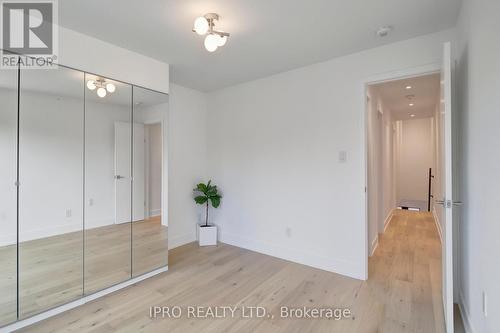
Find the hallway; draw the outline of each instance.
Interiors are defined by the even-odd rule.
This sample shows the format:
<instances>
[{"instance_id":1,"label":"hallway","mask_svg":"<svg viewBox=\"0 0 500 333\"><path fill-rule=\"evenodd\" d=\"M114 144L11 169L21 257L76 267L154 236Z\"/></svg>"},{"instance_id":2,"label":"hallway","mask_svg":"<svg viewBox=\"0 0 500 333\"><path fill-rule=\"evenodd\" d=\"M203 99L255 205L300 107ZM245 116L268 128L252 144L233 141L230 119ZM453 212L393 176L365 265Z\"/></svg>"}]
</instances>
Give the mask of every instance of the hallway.
<instances>
[{"instance_id":1,"label":"hallway","mask_svg":"<svg viewBox=\"0 0 500 333\"><path fill-rule=\"evenodd\" d=\"M441 286L441 245L438 232L432 214L427 212L414 212L403 210L395 210L394 214L384 233L379 235L379 244L374 254L369 260L369 277L368 284L376 299L384 305L381 312L383 327L379 327L380 331L387 332L444 332L444 323L442 307Z\"/></svg>"}]
</instances>

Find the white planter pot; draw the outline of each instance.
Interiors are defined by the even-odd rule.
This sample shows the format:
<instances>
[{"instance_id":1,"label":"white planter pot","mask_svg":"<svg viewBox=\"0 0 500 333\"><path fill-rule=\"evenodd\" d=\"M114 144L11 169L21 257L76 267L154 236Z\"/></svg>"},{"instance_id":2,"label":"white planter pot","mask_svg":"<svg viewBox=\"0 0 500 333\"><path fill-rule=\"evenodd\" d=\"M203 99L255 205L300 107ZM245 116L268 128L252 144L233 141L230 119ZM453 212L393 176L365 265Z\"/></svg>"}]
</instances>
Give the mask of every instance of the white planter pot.
<instances>
[{"instance_id":1,"label":"white planter pot","mask_svg":"<svg viewBox=\"0 0 500 333\"><path fill-rule=\"evenodd\" d=\"M217 227L214 225L210 225L206 226L202 225L198 225L198 236L199 246L202 246L217 245Z\"/></svg>"}]
</instances>

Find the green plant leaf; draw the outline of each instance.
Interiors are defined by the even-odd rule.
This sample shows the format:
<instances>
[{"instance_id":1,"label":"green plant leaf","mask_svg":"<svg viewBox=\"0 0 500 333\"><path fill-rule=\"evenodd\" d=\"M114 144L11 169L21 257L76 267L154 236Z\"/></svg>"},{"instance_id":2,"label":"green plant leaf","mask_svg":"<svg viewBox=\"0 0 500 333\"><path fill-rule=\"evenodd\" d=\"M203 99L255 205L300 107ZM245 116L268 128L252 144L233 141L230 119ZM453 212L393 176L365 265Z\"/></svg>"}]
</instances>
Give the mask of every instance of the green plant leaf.
<instances>
[{"instance_id":1,"label":"green plant leaf","mask_svg":"<svg viewBox=\"0 0 500 333\"><path fill-rule=\"evenodd\" d=\"M216 195L214 196L213 196L209 198L211 202L213 207L216 208L218 208L220 204L221 198L221 196L220 195Z\"/></svg>"},{"instance_id":2,"label":"green plant leaf","mask_svg":"<svg viewBox=\"0 0 500 333\"><path fill-rule=\"evenodd\" d=\"M203 204L207 202L208 198L207 196L198 196L194 198L196 203L199 204Z\"/></svg>"},{"instance_id":3,"label":"green plant leaf","mask_svg":"<svg viewBox=\"0 0 500 333\"><path fill-rule=\"evenodd\" d=\"M210 197L217 195L217 188L215 187L211 187L213 188L208 189L206 193L207 196Z\"/></svg>"},{"instance_id":4,"label":"green plant leaf","mask_svg":"<svg viewBox=\"0 0 500 333\"><path fill-rule=\"evenodd\" d=\"M197 191L199 191L203 193L206 193L207 189L207 185L203 184L204 183L199 183L197 186Z\"/></svg>"}]
</instances>

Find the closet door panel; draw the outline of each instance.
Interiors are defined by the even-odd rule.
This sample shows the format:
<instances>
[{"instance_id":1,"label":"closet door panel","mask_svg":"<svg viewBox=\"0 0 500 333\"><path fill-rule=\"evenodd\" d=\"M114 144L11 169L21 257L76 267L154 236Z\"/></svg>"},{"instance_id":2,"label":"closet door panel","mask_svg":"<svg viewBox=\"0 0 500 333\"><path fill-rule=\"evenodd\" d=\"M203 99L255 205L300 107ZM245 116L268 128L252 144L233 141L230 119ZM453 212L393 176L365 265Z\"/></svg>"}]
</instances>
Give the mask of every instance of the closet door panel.
<instances>
[{"instance_id":1,"label":"closet door panel","mask_svg":"<svg viewBox=\"0 0 500 333\"><path fill-rule=\"evenodd\" d=\"M131 128L132 108L132 89L130 85L104 78L86 74L85 115L85 275L85 294L90 294L125 281L131 278L131 259L132 173L132 132Z\"/></svg>"},{"instance_id":2,"label":"closet door panel","mask_svg":"<svg viewBox=\"0 0 500 333\"><path fill-rule=\"evenodd\" d=\"M19 171L19 318L25 318L54 307L82 297L83 293L83 177L84 73L75 70L61 67L55 69L25 69L20 71Z\"/></svg>"},{"instance_id":3,"label":"closet door panel","mask_svg":"<svg viewBox=\"0 0 500 333\"><path fill-rule=\"evenodd\" d=\"M162 211L162 188L163 181L162 177L164 165L163 147L164 133L162 126L164 116L168 107L168 95L141 88L134 86L133 138L133 201L132 246L132 259L133 276L137 276L168 265L168 248L167 225L165 215Z\"/></svg>"},{"instance_id":4,"label":"closet door panel","mask_svg":"<svg viewBox=\"0 0 500 333\"><path fill-rule=\"evenodd\" d=\"M5 70L1 70L0 82L0 157L0 239L0 327L17 320L17 189L15 185L17 175L17 70Z\"/></svg>"}]
</instances>

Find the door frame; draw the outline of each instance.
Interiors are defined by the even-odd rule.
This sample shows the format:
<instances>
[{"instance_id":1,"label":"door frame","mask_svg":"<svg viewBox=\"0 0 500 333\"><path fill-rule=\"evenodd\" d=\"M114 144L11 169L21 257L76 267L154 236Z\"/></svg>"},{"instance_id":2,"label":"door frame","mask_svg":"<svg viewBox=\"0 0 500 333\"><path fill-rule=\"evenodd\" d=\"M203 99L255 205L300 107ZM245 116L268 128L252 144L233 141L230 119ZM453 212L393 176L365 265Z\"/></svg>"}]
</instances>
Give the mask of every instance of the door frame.
<instances>
[{"instance_id":1,"label":"door frame","mask_svg":"<svg viewBox=\"0 0 500 333\"><path fill-rule=\"evenodd\" d=\"M167 227L169 226L168 217L168 172L169 174L168 163L169 159L168 158L169 153L168 148L169 147L168 140L168 126L169 116L170 100L166 103L167 105L166 109L159 115L146 120L142 124L147 125L159 124L161 128L161 150L162 154L161 177L161 220L161 224ZM149 210L146 215L149 216ZM149 209L149 201L148 203L148 211ZM147 184L146 187L150 187Z\"/></svg>"},{"instance_id":2,"label":"door frame","mask_svg":"<svg viewBox=\"0 0 500 333\"><path fill-rule=\"evenodd\" d=\"M146 206L145 213L145 218L152 218L151 211L150 184L151 178L150 170L151 160L150 148L151 148L150 132L150 128L147 126L156 125L160 125L160 137L162 168L163 168L164 153L163 149L164 145L163 140L163 125L161 120L154 120L152 121L146 121L143 123L146 129L145 134L145 196ZM162 207L162 203L163 193L160 193L161 198L160 201L160 215L163 215ZM163 184L163 172L161 169L161 180ZM159 191L162 192L162 189ZM160 217L163 219L163 216Z\"/></svg>"},{"instance_id":3,"label":"door frame","mask_svg":"<svg viewBox=\"0 0 500 333\"><path fill-rule=\"evenodd\" d=\"M371 246L369 243L369 234L368 230L369 226L368 206L369 202L368 193L368 169L369 165L368 154L368 130L366 97L368 92L368 86L375 84L433 74L441 72L441 63L436 62L420 66L412 67L383 73L364 78L359 85L360 91L360 98L359 99L362 103L361 109L363 113L362 120L362 125L363 129L362 133L362 157L364 185L363 194L363 198L364 202L363 206L364 214L364 248L363 246L364 262L362 276L363 280L368 280L368 274L369 250Z\"/></svg>"}]
</instances>

